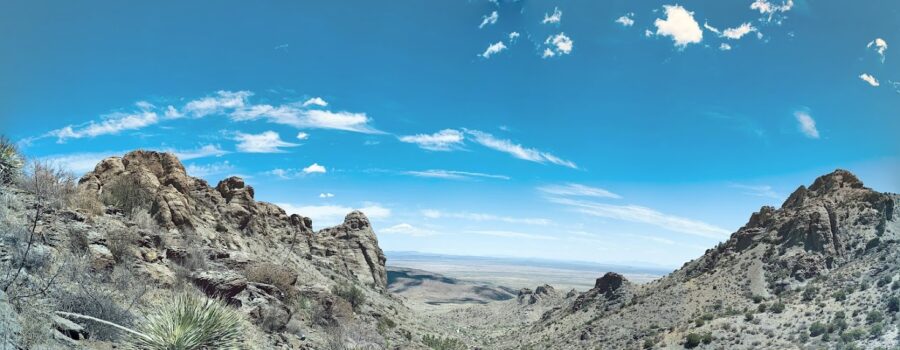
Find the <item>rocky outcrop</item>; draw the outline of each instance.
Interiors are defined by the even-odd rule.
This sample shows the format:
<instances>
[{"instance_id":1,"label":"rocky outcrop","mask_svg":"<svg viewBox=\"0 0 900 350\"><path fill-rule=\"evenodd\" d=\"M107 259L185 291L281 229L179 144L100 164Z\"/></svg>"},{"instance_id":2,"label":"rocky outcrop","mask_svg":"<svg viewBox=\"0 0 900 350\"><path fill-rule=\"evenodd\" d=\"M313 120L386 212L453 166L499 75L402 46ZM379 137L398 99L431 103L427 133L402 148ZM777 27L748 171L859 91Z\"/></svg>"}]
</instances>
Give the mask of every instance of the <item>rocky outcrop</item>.
<instances>
[{"instance_id":1,"label":"rocky outcrop","mask_svg":"<svg viewBox=\"0 0 900 350\"><path fill-rule=\"evenodd\" d=\"M577 297L572 304L572 311L583 310L588 304L600 303L608 305L620 304L633 287L632 283L620 274L613 272L608 272L595 281L595 287Z\"/></svg>"},{"instance_id":2,"label":"rocky outcrop","mask_svg":"<svg viewBox=\"0 0 900 350\"><path fill-rule=\"evenodd\" d=\"M312 251L313 255L329 258L335 263L342 264L345 270L353 274L361 281L379 288L385 289L387 285L387 276L385 266L386 258L380 247L367 217L361 211L354 211L347 215L341 225L324 229L318 232Z\"/></svg>"},{"instance_id":3,"label":"rocky outcrop","mask_svg":"<svg viewBox=\"0 0 900 350\"><path fill-rule=\"evenodd\" d=\"M234 272L220 271L202 271L193 273L190 277L193 283L202 291L210 297L216 297L233 303L232 299L247 288L248 281L245 277Z\"/></svg>"},{"instance_id":4,"label":"rocky outcrop","mask_svg":"<svg viewBox=\"0 0 900 350\"><path fill-rule=\"evenodd\" d=\"M204 180L188 176L183 166L173 154L148 151L133 151L122 157L111 157L100 162L94 170L84 175L79 182L80 189L102 195L108 187L124 177L149 195L148 211L160 226L171 231L194 234L212 249L227 255L232 251L264 254L274 242L286 244L299 255L315 260L317 264L382 290L386 288L385 258L368 218L361 212L356 211L348 214L341 225L314 232L310 218L294 214L289 215L276 205L255 200L255 190L238 177L230 177L220 181L213 189ZM180 263L184 262L188 243L182 242L169 247L159 254ZM108 253L101 246L91 248L98 268L111 266ZM140 252L153 260L158 255L153 252ZM266 236L265 240L256 239L255 236Z\"/></svg>"},{"instance_id":5,"label":"rocky outcrop","mask_svg":"<svg viewBox=\"0 0 900 350\"><path fill-rule=\"evenodd\" d=\"M556 298L560 297L555 288L549 285L545 284L535 288L533 291L529 288L523 288L518 292L517 299L518 303L530 305L538 303L549 298Z\"/></svg>"},{"instance_id":6,"label":"rocky outcrop","mask_svg":"<svg viewBox=\"0 0 900 350\"><path fill-rule=\"evenodd\" d=\"M18 321L18 316L14 309L8 302L6 294L0 289L0 348L5 349L19 349L18 343L22 329Z\"/></svg>"}]
</instances>

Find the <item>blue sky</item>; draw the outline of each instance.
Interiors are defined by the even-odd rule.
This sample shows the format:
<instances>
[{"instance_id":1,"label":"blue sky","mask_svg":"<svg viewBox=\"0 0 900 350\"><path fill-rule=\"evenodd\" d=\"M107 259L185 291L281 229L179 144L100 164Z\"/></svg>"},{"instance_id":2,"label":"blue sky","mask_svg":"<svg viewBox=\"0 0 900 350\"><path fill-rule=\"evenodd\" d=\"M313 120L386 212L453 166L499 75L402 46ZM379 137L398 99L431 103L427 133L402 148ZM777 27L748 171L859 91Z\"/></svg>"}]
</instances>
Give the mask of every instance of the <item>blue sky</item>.
<instances>
[{"instance_id":1,"label":"blue sky","mask_svg":"<svg viewBox=\"0 0 900 350\"><path fill-rule=\"evenodd\" d=\"M900 62L893 46L900 41L900 5L887 1L749 1L701 2L471 1L260 2L210 1L148 3L11 1L0 8L0 131L19 142L30 157L53 160L81 174L103 157L139 148L174 151L181 156L190 173L215 183L228 175L241 175L256 188L257 198L313 218L316 229L339 222L346 211L360 207L372 218L383 249L456 254L529 257L677 266L724 239L762 205L779 205L794 188L838 167L854 170L871 188L899 192Z\"/></svg>"}]
</instances>

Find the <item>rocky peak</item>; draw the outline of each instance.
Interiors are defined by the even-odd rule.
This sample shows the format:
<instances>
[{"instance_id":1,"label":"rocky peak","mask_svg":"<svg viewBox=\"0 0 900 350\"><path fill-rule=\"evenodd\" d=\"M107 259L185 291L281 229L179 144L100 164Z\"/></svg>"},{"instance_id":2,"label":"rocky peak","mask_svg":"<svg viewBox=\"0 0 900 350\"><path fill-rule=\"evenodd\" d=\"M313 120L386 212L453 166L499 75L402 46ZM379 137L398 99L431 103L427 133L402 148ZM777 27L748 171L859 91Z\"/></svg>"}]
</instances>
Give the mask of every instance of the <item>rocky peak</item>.
<instances>
[{"instance_id":1,"label":"rocky peak","mask_svg":"<svg viewBox=\"0 0 900 350\"><path fill-rule=\"evenodd\" d=\"M608 297L610 297L617 293L617 291L625 285L630 283L623 275L613 272L608 272L601 277L596 280L594 289L595 289L600 293Z\"/></svg>"},{"instance_id":2,"label":"rocky peak","mask_svg":"<svg viewBox=\"0 0 900 350\"><path fill-rule=\"evenodd\" d=\"M527 303L528 305L535 304L545 299L550 298L554 298L558 297L558 294L554 287L546 284L537 287L533 290L529 288L523 288L519 291L517 296L517 300L519 304L523 304Z\"/></svg>"},{"instance_id":3,"label":"rocky peak","mask_svg":"<svg viewBox=\"0 0 900 350\"><path fill-rule=\"evenodd\" d=\"M831 173L818 177L809 188L801 185L798 189L793 192L783 204L781 208L797 208L804 205L808 199L833 196L843 191L854 189L865 189L863 183L853 174L847 170L837 169Z\"/></svg>"}]
</instances>

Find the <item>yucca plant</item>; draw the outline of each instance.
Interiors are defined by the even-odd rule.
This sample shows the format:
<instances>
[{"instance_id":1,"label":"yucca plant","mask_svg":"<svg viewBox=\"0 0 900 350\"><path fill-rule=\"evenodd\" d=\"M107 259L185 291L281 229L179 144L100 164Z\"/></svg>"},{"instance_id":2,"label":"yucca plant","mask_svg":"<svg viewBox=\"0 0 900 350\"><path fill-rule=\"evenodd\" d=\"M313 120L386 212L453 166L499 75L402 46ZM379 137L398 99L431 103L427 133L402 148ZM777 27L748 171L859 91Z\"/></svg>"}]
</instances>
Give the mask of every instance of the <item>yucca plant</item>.
<instances>
[{"instance_id":1,"label":"yucca plant","mask_svg":"<svg viewBox=\"0 0 900 350\"><path fill-rule=\"evenodd\" d=\"M7 184L12 182L20 172L24 164L22 157L14 143L4 137L0 136L0 184Z\"/></svg>"},{"instance_id":2,"label":"yucca plant","mask_svg":"<svg viewBox=\"0 0 900 350\"><path fill-rule=\"evenodd\" d=\"M177 296L174 301L165 305L147 317L145 321L139 322L137 332L129 333L128 342L131 348L145 350L188 350L211 349L241 349L244 329L242 316L236 311L217 299L211 299L186 293Z\"/></svg>"}]
</instances>

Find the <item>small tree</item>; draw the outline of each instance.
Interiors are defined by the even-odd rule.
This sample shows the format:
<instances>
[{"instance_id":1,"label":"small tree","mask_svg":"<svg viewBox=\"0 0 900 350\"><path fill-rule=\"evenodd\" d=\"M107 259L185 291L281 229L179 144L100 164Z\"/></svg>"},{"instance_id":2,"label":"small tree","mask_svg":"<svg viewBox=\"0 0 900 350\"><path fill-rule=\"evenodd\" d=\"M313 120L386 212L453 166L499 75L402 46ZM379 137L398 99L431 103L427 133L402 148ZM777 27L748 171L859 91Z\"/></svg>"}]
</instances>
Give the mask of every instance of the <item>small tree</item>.
<instances>
[{"instance_id":1,"label":"small tree","mask_svg":"<svg viewBox=\"0 0 900 350\"><path fill-rule=\"evenodd\" d=\"M694 348L700 345L703 340L703 337L699 334L695 333L691 333L689 334L688 334L685 340L684 347L689 349Z\"/></svg>"},{"instance_id":2,"label":"small tree","mask_svg":"<svg viewBox=\"0 0 900 350\"><path fill-rule=\"evenodd\" d=\"M826 331L826 326L822 323L818 321L815 322L809 326L809 334L811 337L815 337L825 333Z\"/></svg>"},{"instance_id":3,"label":"small tree","mask_svg":"<svg viewBox=\"0 0 900 350\"><path fill-rule=\"evenodd\" d=\"M897 313L900 309L900 300L897 296L893 296L888 299L887 304L887 311L893 313Z\"/></svg>"}]
</instances>

